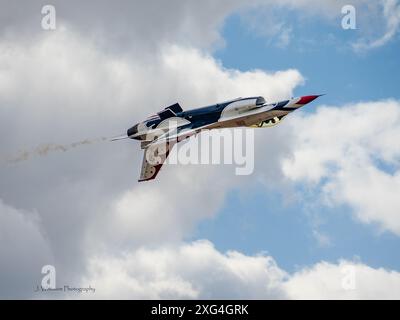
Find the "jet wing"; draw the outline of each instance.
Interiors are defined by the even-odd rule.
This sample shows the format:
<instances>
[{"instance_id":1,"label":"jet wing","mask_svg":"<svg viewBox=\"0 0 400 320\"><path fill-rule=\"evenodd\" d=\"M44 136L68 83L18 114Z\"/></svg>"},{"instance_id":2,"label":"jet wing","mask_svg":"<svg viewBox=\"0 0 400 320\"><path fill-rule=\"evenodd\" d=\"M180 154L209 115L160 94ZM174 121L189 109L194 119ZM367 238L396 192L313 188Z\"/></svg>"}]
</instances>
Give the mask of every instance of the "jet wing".
<instances>
[{"instance_id":1,"label":"jet wing","mask_svg":"<svg viewBox=\"0 0 400 320\"><path fill-rule=\"evenodd\" d=\"M144 154L140 176L139 182L155 179L157 175L168 156L175 144L197 133L207 126L205 126L194 129L187 129L177 132L176 128L170 131L149 144L143 144L144 150Z\"/></svg>"},{"instance_id":2,"label":"jet wing","mask_svg":"<svg viewBox=\"0 0 400 320\"><path fill-rule=\"evenodd\" d=\"M176 140L173 139L164 143L151 144L145 148L144 153L141 170L139 182L146 181L154 179L157 175L168 156L170 152L176 143Z\"/></svg>"}]
</instances>

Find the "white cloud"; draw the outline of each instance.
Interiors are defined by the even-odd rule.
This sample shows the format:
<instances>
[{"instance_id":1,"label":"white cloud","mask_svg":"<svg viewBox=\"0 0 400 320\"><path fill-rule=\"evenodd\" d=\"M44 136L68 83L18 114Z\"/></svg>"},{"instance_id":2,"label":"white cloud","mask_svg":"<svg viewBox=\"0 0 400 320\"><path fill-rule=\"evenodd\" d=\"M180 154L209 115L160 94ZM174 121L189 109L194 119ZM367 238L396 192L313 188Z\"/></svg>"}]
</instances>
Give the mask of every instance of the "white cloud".
<instances>
[{"instance_id":1,"label":"white cloud","mask_svg":"<svg viewBox=\"0 0 400 320\"><path fill-rule=\"evenodd\" d=\"M81 282L96 287L96 298L184 299L203 298L209 299L268 298L280 298L285 297L279 286L285 276L285 272L278 268L271 257L263 256L247 256L235 251L230 251L225 254L218 252L209 241L198 241L190 244L181 244L176 246L166 245L151 249L142 248L121 257L99 257L91 259L89 270L89 276Z\"/></svg>"},{"instance_id":2,"label":"white cloud","mask_svg":"<svg viewBox=\"0 0 400 320\"><path fill-rule=\"evenodd\" d=\"M400 141L400 102L392 100L362 103L340 107L319 107L314 115L297 114L291 123L297 133L293 145L292 156L285 159L282 164L283 173L290 180L294 182L308 183L316 191L321 188L320 195L326 204L337 205L345 204L352 208L357 218L366 223L377 223L382 229L391 231L400 236L400 201L397 193L400 188L400 150L398 141Z\"/></svg>"},{"instance_id":3,"label":"white cloud","mask_svg":"<svg viewBox=\"0 0 400 320\"><path fill-rule=\"evenodd\" d=\"M341 261L337 264L324 262L320 262L309 268L306 268L292 275L289 280L284 285L285 291L291 299L400 299L400 273L380 268L376 269L361 263L346 261Z\"/></svg>"},{"instance_id":4,"label":"white cloud","mask_svg":"<svg viewBox=\"0 0 400 320\"><path fill-rule=\"evenodd\" d=\"M95 298L148 299L312 299L400 299L400 273L380 268L376 269L358 262L342 261L336 264L324 262L318 263L309 268L304 268L291 275L279 268L273 258L265 255L247 256L235 251L220 254L209 241L198 241L191 243L160 246L156 248L144 248L119 256L101 256L90 259L88 276L82 280L82 286L90 286L97 288Z\"/></svg>"}]
</instances>

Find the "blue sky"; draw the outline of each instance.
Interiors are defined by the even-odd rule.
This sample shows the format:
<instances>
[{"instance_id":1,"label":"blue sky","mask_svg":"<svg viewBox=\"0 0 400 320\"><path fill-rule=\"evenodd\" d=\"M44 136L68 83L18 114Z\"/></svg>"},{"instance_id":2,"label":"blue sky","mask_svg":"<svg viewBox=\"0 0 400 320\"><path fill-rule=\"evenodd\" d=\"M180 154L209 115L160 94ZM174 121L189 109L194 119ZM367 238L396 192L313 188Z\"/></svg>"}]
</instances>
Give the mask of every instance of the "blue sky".
<instances>
[{"instance_id":1,"label":"blue sky","mask_svg":"<svg viewBox=\"0 0 400 320\"><path fill-rule=\"evenodd\" d=\"M266 38L246 27L246 22L238 15L234 15L228 18L222 33L226 45L215 53L215 57L221 61L225 67L242 70L261 69L274 71L295 68L299 70L306 79L305 86L297 88L296 94L309 93L328 93L322 102L336 105L350 102L365 101L399 97L400 69L400 61L398 57L400 46L399 41L394 40L382 47L366 52L357 53L351 48L351 44L355 42L360 34L359 30L344 30L340 28L340 21L333 25L317 19L309 20L296 23L296 13L282 17L290 21L295 21L293 40L287 47L281 48L276 45L277 40ZM311 44L304 43L304 39L310 40Z\"/></svg>"},{"instance_id":2,"label":"blue sky","mask_svg":"<svg viewBox=\"0 0 400 320\"><path fill-rule=\"evenodd\" d=\"M265 251L275 257L279 265L289 271L294 271L300 267L313 264L322 260L334 262L341 258L359 260L373 267L382 267L400 270L399 237L389 232L381 232L377 226L362 224L351 215L351 208L340 206L330 208L320 205L313 209L321 220L317 229L329 237L330 243L325 246L319 245L313 235L313 214L308 206L301 201L285 204L282 193L272 190L265 192L263 187L255 183L252 193L241 194L235 190L229 193L222 208L216 217L200 224L194 237L210 239L221 250L235 249L250 254ZM297 68L306 79L305 85L297 88L295 95L319 93L328 93L316 103L340 106L346 103L394 98L399 99L400 67L400 44L398 39L393 39L387 45L364 52L357 52L351 48L351 44L360 36L360 30L349 30L345 31L340 28L340 21L336 21L337 25L317 19L299 21L294 12L284 15L284 19L292 22L293 32L293 39L286 47L277 46L275 41L249 29L241 16L233 15L227 19L222 33L226 46L217 49L214 56L220 60L224 67L242 70L260 69L273 71ZM383 164L379 167L391 173L391 168ZM313 113L313 105L304 111ZM310 45L305 45L304 39L310 40ZM309 201L313 201L312 194Z\"/></svg>"}]
</instances>

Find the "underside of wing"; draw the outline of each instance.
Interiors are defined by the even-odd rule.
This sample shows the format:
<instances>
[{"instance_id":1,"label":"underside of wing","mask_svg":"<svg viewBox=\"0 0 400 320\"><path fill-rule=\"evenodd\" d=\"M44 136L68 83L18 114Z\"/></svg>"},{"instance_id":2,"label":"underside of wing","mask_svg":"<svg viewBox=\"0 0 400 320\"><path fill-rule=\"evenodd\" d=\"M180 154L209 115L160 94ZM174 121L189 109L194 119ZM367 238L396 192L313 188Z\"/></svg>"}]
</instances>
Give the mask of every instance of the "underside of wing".
<instances>
[{"instance_id":1,"label":"underside of wing","mask_svg":"<svg viewBox=\"0 0 400 320\"><path fill-rule=\"evenodd\" d=\"M263 128L270 127L274 126L278 124L283 120L286 115L280 115L282 116L278 116L270 117L255 124L250 125L249 127L256 128Z\"/></svg>"},{"instance_id":2,"label":"underside of wing","mask_svg":"<svg viewBox=\"0 0 400 320\"><path fill-rule=\"evenodd\" d=\"M166 143L151 144L144 150L144 154L140 176L139 182L155 179L157 175L168 156L170 152L176 143L176 141L173 140L169 141L164 142Z\"/></svg>"}]
</instances>

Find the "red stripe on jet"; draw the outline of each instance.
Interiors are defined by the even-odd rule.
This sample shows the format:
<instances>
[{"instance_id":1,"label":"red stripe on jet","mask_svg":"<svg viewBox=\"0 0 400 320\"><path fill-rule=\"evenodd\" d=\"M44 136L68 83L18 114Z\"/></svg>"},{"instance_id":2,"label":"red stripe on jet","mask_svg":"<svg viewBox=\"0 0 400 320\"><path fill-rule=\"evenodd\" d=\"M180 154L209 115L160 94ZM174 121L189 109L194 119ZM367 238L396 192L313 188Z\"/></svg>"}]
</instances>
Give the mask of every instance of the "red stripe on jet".
<instances>
[{"instance_id":1,"label":"red stripe on jet","mask_svg":"<svg viewBox=\"0 0 400 320\"><path fill-rule=\"evenodd\" d=\"M320 96L318 95L308 95L310 96L305 96L301 97L299 101L296 104L304 105L309 103L313 101L314 100Z\"/></svg>"}]
</instances>

